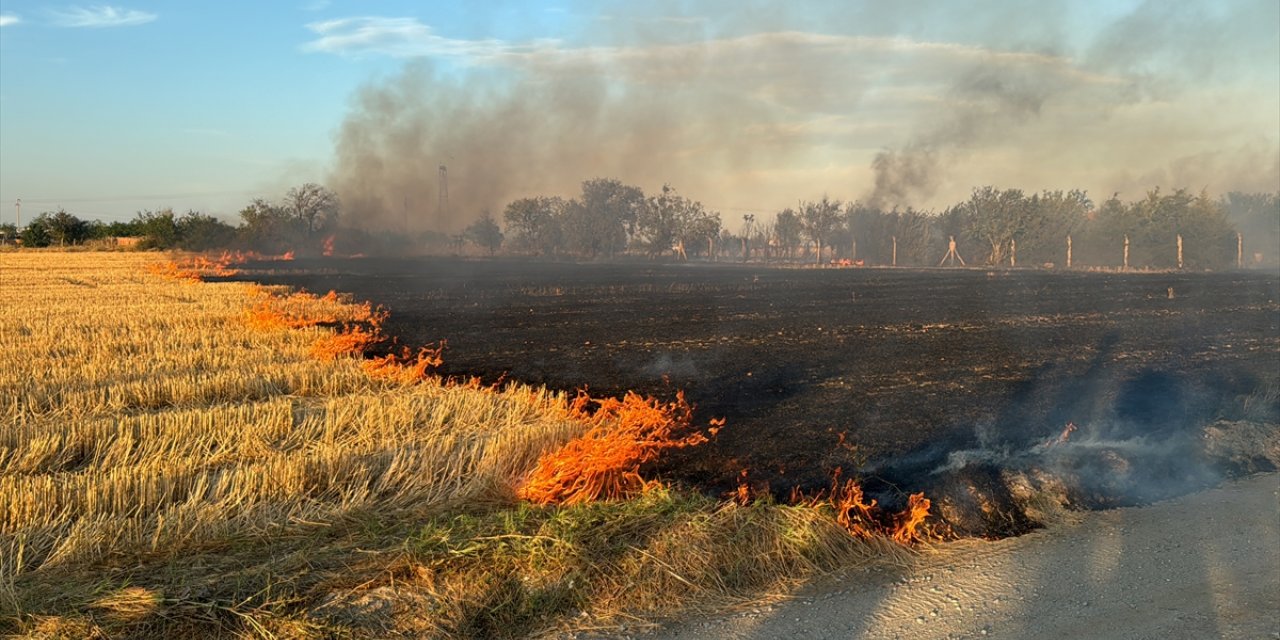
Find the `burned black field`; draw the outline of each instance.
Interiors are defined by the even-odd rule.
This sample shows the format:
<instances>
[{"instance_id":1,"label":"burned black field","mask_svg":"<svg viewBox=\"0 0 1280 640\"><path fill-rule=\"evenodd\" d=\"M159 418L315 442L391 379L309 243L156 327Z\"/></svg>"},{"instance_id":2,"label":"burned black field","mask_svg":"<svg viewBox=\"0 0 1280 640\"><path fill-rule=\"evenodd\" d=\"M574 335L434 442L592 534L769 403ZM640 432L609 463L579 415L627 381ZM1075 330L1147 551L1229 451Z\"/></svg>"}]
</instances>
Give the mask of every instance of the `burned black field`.
<instances>
[{"instance_id":1,"label":"burned black field","mask_svg":"<svg viewBox=\"0 0 1280 640\"><path fill-rule=\"evenodd\" d=\"M1029 271L775 268L746 265L575 264L500 260L403 259L316 259L248 265L247 277L260 282L350 293L391 310L386 331L409 346L447 340L443 373L495 380L504 377L561 389L589 388L596 396L632 390L666 398L683 389L699 420L724 417L728 424L713 441L663 460L653 472L716 494L731 491L743 476L756 491L822 487L836 468L861 475L883 503L893 503L910 490L925 489L953 504L976 499L995 508L953 510L956 526L989 532L1024 528L1021 511L1001 508L1009 500L1010 468L1034 473L1052 465L1078 505L1105 506L1157 499L1206 484L1221 474L1271 466L1263 453L1204 461L1204 427L1213 423L1254 425L1250 442L1274 442L1280 414L1275 385L1280 362L1280 279L1268 273L1106 273ZM1066 439L1079 447L1049 451L1069 423L1079 428ZM977 513L987 521L964 523L964 513Z\"/></svg>"}]
</instances>

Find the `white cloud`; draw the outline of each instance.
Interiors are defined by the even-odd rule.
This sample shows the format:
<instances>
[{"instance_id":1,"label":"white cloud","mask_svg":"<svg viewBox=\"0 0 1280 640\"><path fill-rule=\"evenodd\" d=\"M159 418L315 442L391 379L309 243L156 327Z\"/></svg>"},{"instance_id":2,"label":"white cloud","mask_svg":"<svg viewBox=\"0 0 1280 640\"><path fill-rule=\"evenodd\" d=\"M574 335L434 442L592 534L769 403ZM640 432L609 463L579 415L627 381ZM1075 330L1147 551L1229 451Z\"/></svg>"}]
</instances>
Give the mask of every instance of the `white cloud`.
<instances>
[{"instance_id":1,"label":"white cloud","mask_svg":"<svg viewBox=\"0 0 1280 640\"><path fill-rule=\"evenodd\" d=\"M141 25L156 20L158 16L152 13L136 10L106 5L83 7L75 6L52 12L53 21L57 26L80 28L97 28Z\"/></svg>"},{"instance_id":2,"label":"white cloud","mask_svg":"<svg viewBox=\"0 0 1280 640\"><path fill-rule=\"evenodd\" d=\"M303 50L347 55L379 54L395 57L410 57L427 56L485 58L512 51L514 47L500 40L471 40L447 38L435 34L431 28L414 18L351 17L311 23L306 26L320 37L303 45Z\"/></svg>"},{"instance_id":3,"label":"white cloud","mask_svg":"<svg viewBox=\"0 0 1280 640\"><path fill-rule=\"evenodd\" d=\"M0 14L0 27L10 26L22 22L19 16L12 14Z\"/></svg>"}]
</instances>

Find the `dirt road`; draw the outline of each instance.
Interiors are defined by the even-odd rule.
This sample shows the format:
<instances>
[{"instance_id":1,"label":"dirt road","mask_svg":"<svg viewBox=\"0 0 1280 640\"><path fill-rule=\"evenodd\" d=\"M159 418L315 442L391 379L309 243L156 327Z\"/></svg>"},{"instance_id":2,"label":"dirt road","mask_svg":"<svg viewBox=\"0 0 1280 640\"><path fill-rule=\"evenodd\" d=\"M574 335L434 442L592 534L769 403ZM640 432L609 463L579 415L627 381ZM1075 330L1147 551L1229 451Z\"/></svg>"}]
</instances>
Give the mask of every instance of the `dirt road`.
<instances>
[{"instance_id":1,"label":"dirt road","mask_svg":"<svg viewBox=\"0 0 1280 640\"><path fill-rule=\"evenodd\" d=\"M1280 638L1280 473L1250 477L1215 489L1150 506L1077 514L1069 521L1035 533L994 542L970 541L947 545L894 575L853 573L781 604L762 606L723 618L685 622L651 636L651 640L693 640L731 638L887 639L892 638L1092 638L1102 640L1237 638L1262 639Z\"/></svg>"}]
</instances>

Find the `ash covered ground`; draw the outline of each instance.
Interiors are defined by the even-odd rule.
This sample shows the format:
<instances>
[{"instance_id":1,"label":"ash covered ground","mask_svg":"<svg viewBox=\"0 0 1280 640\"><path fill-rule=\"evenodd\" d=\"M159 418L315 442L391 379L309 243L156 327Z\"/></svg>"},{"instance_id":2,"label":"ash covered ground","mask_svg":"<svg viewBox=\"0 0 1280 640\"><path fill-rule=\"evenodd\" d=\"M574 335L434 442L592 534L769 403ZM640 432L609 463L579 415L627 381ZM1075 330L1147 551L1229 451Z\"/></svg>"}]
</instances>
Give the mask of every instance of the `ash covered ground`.
<instances>
[{"instance_id":1,"label":"ash covered ground","mask_svg":"<svg viewBox=\"0 0 1280 640\"><path fill-rule=\"evenodd\" d=\"M1280 367L1280 279L1273 273L1104 273L1025 270L796 269L745 265L582 264L501 260L359 258L248 265L245 277L261 282L350 293L391 310L386 331L408 346L447 340L443 373L520 381L568 390L588 386L594 395L615 395L631 390L666 398L683 389L701 421L723 417L728 423L713 442L670 456L652 471L713 493L731 491L743 477L758 492L822 487L836 468L864 477L870 492L888 506L912 490L929 490L956 529L985 534L1018 532L1035 524L1024 512L1035 493L1051 492L1075 506L1137 504L1206 486L1222 475L1273 468L1280 459L1277 372ZM1067 424L1077 428L1061 443Z\"/></svg>"}]
</instances>

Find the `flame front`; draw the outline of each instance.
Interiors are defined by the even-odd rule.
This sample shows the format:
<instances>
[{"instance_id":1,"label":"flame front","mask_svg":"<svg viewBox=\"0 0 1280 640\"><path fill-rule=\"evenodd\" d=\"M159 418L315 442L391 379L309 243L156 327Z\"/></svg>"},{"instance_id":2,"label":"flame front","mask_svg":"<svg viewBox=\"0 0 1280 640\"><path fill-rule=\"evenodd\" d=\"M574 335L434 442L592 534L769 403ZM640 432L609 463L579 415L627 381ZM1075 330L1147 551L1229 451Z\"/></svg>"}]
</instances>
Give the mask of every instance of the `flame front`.
<instances>
[{"instance_id":1,"label":"flame front","mask_svg":"<svg viewBox=\"0 0 1280 640\"><path fill-rule=\"evenodd\" d=\"M542 456L534 470L518 489L519 498L540 504L576 504L599 500L628 498L660 484L645 480L639 473L641 465L654 459L663 451L697 445L708 441L708 436L700 432L682 436L676 434L688 429L692 420L692 408L684 398L683 392L678 392L675 401L667 404L629 391L621 400L613 398L595 399L583 392L565 405L566 418L584 421L591 425L588 431L556 451Z\"/></svg>"}]
</instances>

